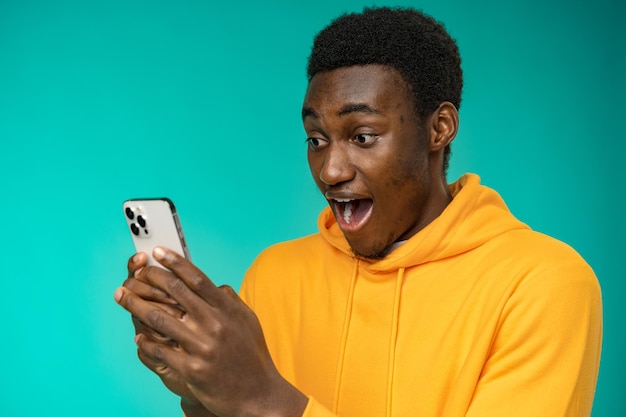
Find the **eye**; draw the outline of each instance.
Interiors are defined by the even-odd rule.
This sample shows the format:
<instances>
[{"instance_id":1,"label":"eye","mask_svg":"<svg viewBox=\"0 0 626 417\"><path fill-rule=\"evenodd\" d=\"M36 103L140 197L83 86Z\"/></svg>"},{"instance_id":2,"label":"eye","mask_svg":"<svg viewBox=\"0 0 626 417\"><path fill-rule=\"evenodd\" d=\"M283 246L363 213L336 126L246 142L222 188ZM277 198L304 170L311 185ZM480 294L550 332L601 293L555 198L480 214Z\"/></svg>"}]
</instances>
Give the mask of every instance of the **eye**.
<instances>
[{"instance_id":1,"label":"eye","mask_svg":"<svg viewBox=\"0 0 626 417\"><path fill-rule=\"evenodd\" d=\"M306 139L306 141L309 145L309 149L314 150L318 150L323 148L329 143L325 140L320 138L314 137L310 137Z\"/></svg>"},{"instance_id":2,"label":"eye","mask_svg":"<svg viewBox=\"0 0 626 417\"><path fill-rule=\"evenodd\" d=\"M374 144L378 138L378 136L374 134L366 133L361 133L354 136L353 139L354 142L360 145L368 146Z\"/></svg>"}]
</instances>

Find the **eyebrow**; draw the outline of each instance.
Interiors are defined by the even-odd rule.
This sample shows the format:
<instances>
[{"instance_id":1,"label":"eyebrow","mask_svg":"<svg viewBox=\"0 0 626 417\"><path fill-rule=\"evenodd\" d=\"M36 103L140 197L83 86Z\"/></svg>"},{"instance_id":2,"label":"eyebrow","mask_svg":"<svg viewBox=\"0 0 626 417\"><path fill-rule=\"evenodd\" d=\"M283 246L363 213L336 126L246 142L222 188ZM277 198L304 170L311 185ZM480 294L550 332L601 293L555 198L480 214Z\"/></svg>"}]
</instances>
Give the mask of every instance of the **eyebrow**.
<instances>
[{"instance_id":1,"label":"eyebrow","mask_svg":"<svg viewBox=\"0 0 626 417\"><path fill-rule=\"evenodd\" d=\"M336 114L341 117L349 114L356 113L362 113L382 115L384 114L382 111L372 107L367 104L363 103L352 103L346 105L340 109ZM302 118L304 119L307 117L319 118L319 116L312 108L308 107L304 107L302 110Z\"/></svg>"},{"instance_id":2,"label":"eyebrow","mask_svg":"<svg viewBox=\"0 0 626 417\"><path fill-rule=\"evenodd\" d=\"M339 116L344 116L353 113L359 113L378 114L382 116L383 112L368 105L364 103L355 103L353 104L349 104L341 108L337 114Z\"/></svg>"},{"instance_id":3,"label":"eyebrow","mask_svg":"<svg viewBox=\"0 0 626 417\"><path fill-rule=\"evenodd\" d=\"M308 117L319 118L318 114L311 108L309 107L303 107L302 112L302 119L304 119Z\"/></svg>"}]
</instances>

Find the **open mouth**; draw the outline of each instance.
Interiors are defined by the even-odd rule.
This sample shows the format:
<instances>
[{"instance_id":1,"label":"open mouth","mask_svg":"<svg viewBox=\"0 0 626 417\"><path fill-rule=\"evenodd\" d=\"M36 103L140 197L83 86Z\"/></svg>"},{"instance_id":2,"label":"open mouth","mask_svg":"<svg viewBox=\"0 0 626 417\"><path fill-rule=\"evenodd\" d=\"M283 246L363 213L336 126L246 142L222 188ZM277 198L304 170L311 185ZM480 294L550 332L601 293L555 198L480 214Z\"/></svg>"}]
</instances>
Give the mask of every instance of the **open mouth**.
<instances>
[{"instance_id":1,"label":"open mouth","mask_svg":"<svg viewBox=\"0 0 626 417\"><path fill-rule=\"evenodd\" d=\"M344 230L348 230L353 231L358 229L364 225L372 214L373 202L371 199L344 199L338 198L330 200L334 210L335 216L340 227Z\"/></svg>"}]
</instances>

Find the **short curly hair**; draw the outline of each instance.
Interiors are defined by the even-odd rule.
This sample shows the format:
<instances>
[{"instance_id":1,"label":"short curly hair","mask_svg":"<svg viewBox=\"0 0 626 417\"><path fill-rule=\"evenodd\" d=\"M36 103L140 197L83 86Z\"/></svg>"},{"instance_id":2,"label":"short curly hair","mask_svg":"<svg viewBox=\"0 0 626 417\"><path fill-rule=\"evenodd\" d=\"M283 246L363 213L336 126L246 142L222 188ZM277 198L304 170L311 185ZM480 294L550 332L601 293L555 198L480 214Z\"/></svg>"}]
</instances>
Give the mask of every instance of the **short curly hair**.
<instances>
[{"instance_id":1,"label":"short curly hair","mask_svg":"<svg viewBox=\"0 0 626 417\"><path fill-rule=\"evenodd\" d=\"M375 64L385 65L393 68L400 73L411 90L409 97L413 97L417 114L421 120L425 120L443 101L449 101L459 110L463 83L460 54L457 45L441 23L419 11L409 8L375 7L377 8L364 8L362 13L345 14L335 19L315 37L311 53L308 60L307 73L309 82L317 72L328 71L347 66ZM451 148L447 146L444 152L444 172L447 171Z\"/></svg>"}]
</instances>

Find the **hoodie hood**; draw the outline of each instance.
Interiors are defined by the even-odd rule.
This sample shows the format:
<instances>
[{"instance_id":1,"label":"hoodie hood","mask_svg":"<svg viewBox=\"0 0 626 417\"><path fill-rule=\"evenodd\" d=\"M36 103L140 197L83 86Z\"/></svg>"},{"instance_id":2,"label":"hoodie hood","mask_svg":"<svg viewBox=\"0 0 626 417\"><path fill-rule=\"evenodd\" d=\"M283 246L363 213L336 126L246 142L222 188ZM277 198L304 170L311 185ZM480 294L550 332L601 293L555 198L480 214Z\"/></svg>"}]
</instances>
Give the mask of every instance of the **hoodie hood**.
<instances>
[{"instance_id":1,"label":"hoodie hood","mask_svg":"<svg viewBox=\"0 0 626 417\"><path fill-rule=\"evenodd\" d=\"M362 261L362 266L373 272L389 272L451 257L472 250L500 234L517 229L528 229L528 226L518 220L511 214L503 200L496 191L480 184L480 178L474 174L466 174L448 186L453 198L451 202L438 217L382 260L374 261ZM319 216L318 225L322 237L330 244L342 252L353 256L349 245L337 223L330 208L326 207Z\"/></svg>"}]
</instances>

